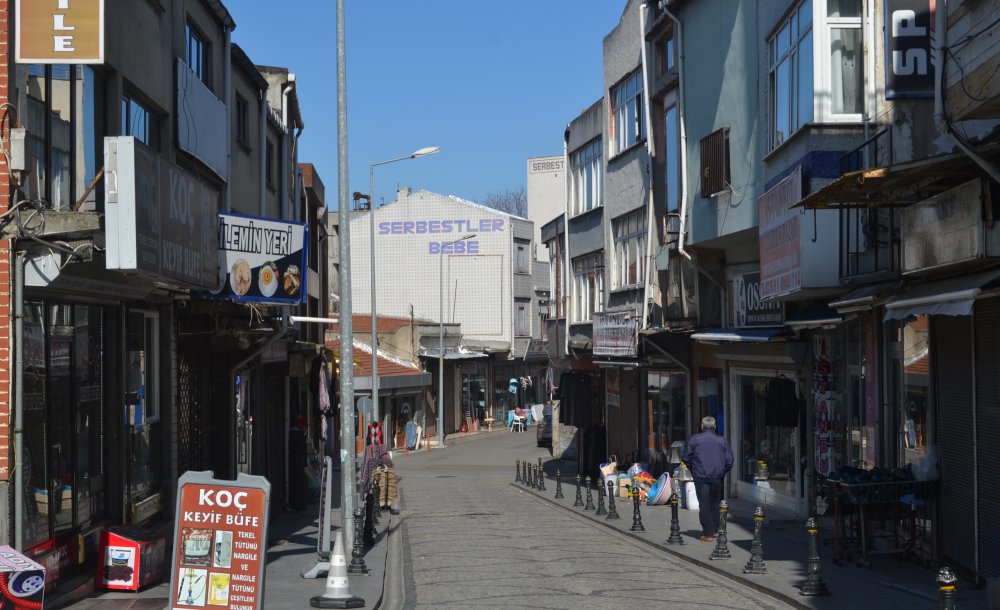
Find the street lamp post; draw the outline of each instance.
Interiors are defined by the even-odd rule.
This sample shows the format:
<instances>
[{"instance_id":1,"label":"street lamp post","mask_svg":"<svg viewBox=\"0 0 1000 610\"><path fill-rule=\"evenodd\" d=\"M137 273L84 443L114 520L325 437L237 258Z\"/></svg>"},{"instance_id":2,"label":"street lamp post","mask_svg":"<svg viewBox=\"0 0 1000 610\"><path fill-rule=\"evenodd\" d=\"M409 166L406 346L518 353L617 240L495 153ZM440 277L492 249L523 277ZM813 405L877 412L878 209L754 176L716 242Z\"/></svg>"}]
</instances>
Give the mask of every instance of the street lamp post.
<instances>
[{"instance_id":1,"label":"street lamp post","mask_svg":"<svg viewBox=\"0 0 1000 610\"><path fill-rule=\"evenodd\" d=\"M372 367L372 401L373 409L372 420L376 422L380 421L378 389L377 322L376 295L375 238L375 222L374 167L435 154L439 152L439 147L424 147L408 155L384 161L370 163L369 215L370 219L370 274L371 323Z\"/></svg>"},{"instance_id":2,"label":"street lamp post","mask_svg":"<svg viewBox=\"0 0 1000 610\"><path fill-rule=\"evenodd\" d=\"M439 368L438 372L439 376L438 408L437 419L437 424L439 447L444 447L444 431L443 427L444 399L444 321L443 298L444 294L443 275L443 257L447 246L473 238L477 234L470 234L456 240L441 243L439 254Z\"/></svg>"}]
</instances>

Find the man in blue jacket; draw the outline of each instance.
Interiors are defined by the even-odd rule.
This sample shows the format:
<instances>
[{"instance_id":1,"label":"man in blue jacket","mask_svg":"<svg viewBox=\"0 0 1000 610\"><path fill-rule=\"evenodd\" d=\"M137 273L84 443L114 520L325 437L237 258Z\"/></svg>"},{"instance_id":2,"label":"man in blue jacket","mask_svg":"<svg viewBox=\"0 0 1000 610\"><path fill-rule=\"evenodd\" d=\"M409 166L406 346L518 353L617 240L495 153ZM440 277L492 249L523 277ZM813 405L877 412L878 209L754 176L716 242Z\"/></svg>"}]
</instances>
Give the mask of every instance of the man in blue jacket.
<instances>
[{"instance_id":1,"label":"man in blue jacket","mask_svg":"<svg viewBox=\"0 0 1000 610\"><path fill-rule=\"evenodd\" d=\"M698 539L704 541L712 541L719 528L719 504L722 498L724 478L731 468L734 460L732 449L727 439L716 432L716 419L710 415L701 420L701 433L693 435L686 444L681 455L681 461L687 465L692 475L699 504L699 517L702 528L702 535Z\"/></svg>"}]
</instances>

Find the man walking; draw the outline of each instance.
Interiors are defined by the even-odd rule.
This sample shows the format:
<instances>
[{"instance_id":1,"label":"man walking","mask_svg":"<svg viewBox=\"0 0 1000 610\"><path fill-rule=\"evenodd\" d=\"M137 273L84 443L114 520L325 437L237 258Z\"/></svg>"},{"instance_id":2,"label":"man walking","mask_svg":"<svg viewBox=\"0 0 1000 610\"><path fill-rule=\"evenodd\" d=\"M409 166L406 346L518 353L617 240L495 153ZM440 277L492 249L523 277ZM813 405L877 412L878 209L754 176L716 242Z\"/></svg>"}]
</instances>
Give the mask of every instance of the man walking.
<instances>
[{"instance_id":1,"label":"man walking","mask_svg":"<svg viewBox=\"0 0 1000 610\"><path fill-rule=\"evenodd\" d=\"M688 466L693 478L699 506L699 516L702 532L699 540L712 542L719 527L719 514L718 509L722 496L724 478L731 468L734 460L731 447L727 439L716 432L716 419L710 415L701 419L701 433L693 435L686 444L681 455L681 461Z\"/></svg>"}]
</instances>

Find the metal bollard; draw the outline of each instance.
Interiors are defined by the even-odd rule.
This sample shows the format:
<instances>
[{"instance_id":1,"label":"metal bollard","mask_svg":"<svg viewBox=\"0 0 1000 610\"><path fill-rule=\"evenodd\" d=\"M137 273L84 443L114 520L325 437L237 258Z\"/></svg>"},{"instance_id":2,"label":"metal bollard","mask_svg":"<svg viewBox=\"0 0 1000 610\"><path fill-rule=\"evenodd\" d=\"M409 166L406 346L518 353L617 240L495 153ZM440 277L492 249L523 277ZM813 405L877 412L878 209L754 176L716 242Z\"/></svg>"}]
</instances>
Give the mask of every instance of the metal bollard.
<instances>
[{"instance_id":1,"label":"metal bollard","mask_svg":"<svg viewBox=\"0 0 1000 610\"><path fill-rule=\"evenodd\" d=\"M630 529L633 532L644 532L645 528L642 523L640 511L640 497L641 495L637 487L633 487L632 492L634 508L633 513L633 523Z\"/></svg>"},{"instance_id":2,"label":"metal bollard","mask_svg":"<svg viewBox=\"0 0 1000 610\"><path fill-rule=\"evenodd\" d=\"M710 556L710 560L722 560L731 558L731 554L728 548L727 530L728 504L724 499L719 503L720 522L719 529L716 535L716 546Z\"/></svg>"},{"instance_id":3,"label":"metal bollard","mask_svg":"<svg viewBox=\"0 0 1000 610\"><path fill-rule=\"evenodd\" d=\"M768 574L763 557L762 534L762 529L764 518L764 514L762 508L758 506L755 510L754 515L754 535L750 550L751 556L743 569L743 573L752 574Z\"/></svg>"},{"instance_id":4,"label":"metal bollard","mask_svg":"<svg viewBox=\"0 0 1000 610\"><path fill-rule=\"evenodd\" d=\"M523 463L526 470L528 474L526 483L529 488L535 488L534 475L534 470L532 466L527 459Z\"/></svg>"},{"instance_id":5,"label":"metal bollard","mask_svg":"<svg viewBox=\"0 0 1000 610\"><path fill-rule=\"evenodd\" d=\"M609 480L607 484L608 492L608 499L609 505L606 520L621 519L617 511L614 499L615 481Z\"/></svg>"},{"instance_id":6,"label":"metal bollard","mask_svg":"<svg viewBox=\"0 0 1000 610\"><path fill-rule=\"evenodd\" d=\"M374 518L373 522L376 527L380 524L381 500L381 488L378 477L373 477L372 481L374 500L375 504L374 509Z\"/></svg>"},{"instance_id":7,"label":"metal bollard","mask_svg":"<svg viewBox=\"0 0 1000 610\"><path fill-rule=\"evenodd\" d=\"M940 610L956 610L955 600L957 578L949 566L943 566L938 573L936 580L939 590Z\"/></svg>"},{"instance_id":8,"label":"metal bollard","mask_svg":"<svg viewBox=\"0 0 1000 610\"><path fill-rule=\"evenodd\" d=\"M360 505L355 509L354 516L354 520L355 532L352 551L352 560L347 569L349 574L368 574L369 571L364 561L363 556L362 537L363 539L363 526L362 522L364 515L362 507Z\"/></svg>"},{"instance_id":9,"label":"metal bollard","mask_svg":"<svg viewBox=\"0 0 1000 610\"><path fill-rule=\"evenodd\" d=\"M544 467L542 463L542 458L538 458L539 466L539 483L538 490L543 492L547 490L546 489L544 481L545 477Z\"/></svg>"},{"instance_id":10,"label":"metal bollard","mask_svg":"<svg viewBox=\"0 0 1000 610\"><path fill-rule=\"evenodd\" d=\"M605 507L604 494L604 488L603 484L598 481L597 484L597 499L598 497L597 508L594 516L607 516L607 511Z\"/></svg>"},{"instance_id":11,"label":"metal bollard","mask_svg":"<svg viewBox=\"0 0 1000 610\"><path fill-rule=\"evenodd\" d=\"M533 466L533 489L540 490L540 480L541 478L540 467L536 465L537 466Z\"/></svg>"},{"instance_id":12,"label":"metal bollard","mask_svg":"<svg viewBox=\"0 0 1000 610\"><path fill-rule=\"evenodd\" d=\"M580 484L581 482L581 477L578 473L576 476L576 495L573 507L580 507L584 505Z\"/></svg>"},{"instance_id":13,"label":"metal bollard","mask_svg":"<svg viewBox=\"0 0 1000 610\"><path fill-rule=\"evenodd\" d=\"M671 506L671 510L670 533L666 541L667 544L678 544L683 545L685 543L680 533L679 519L678 515L679 501L677 494L672 494L669 501Z\"/></svg>"},{"instance_id":14,"label":"metal bollard","mask_svg":"<svg viewBox=\"0 0 1000 610\"><path fill-rule=\"evenodd\" d=\"M521 464L520 460L516 460L516 475L515 482L519 483L524 481L523 480L521 474Z\"/></svg>"},{"instance_id":15,"label":"metal bollard","mask_svg":"<svg viewBox=\"0 0 1000 610\"><path fill-rule=\"evenodd\" d=\"M556 492L554 497L557 499L563 499L564 497L561 485L561 473L558 469L555 474L556 480Z\"/></svg>"},{"instance_id":16,"label":"metal bollard","mask_svg":"<svg viewBox=\"0 0 1000 610\"><path fill-rule=\"evenodd\" d=\"M819 540L818 529L815 519L811 517L806 521L806 529L809 540L808 542L809 546L807 562L807 578L799 593L804 596L825 596L831 594L822 578L819 551Z\"/></svg>"},{"instance_id":17,"label":"metal bollard","mask_svg":"<svg viewBox=\"0 0 1000 610\"><path fill-rule=\"evenodd\" d=\"M591 478L588 476L586 479L586 504L583 510L586 511L591 511L595 509L594 502L593 504L592 489Z\"/></svg>"},{"instance_id":18,"label":"metal bollard","mask_svg":"<svg viewBox=\"0 0 1000 610\"><path fill-rule=\"evenodd\" d=\"M365 495L363 508L364 512L364 522L362 530L363 536L363 542L365 547L370 547L374 545L374 538L377 533L375 528L374 521L375 504L374 497L370 489Z\"/></svg>"}]
</instances>

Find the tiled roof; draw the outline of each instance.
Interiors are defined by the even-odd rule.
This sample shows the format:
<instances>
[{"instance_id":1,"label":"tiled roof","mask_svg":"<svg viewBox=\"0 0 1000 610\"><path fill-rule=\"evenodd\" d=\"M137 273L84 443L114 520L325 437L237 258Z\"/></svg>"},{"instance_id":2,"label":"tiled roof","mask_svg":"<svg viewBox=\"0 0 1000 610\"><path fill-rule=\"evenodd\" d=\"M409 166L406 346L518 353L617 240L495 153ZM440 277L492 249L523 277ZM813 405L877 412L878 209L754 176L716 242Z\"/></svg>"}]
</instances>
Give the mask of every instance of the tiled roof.
<instances>
[{"instance_id":1,"label":"tiled roof","mask_svg":"<svg viewBox=\"0 0 1000 610\"><path fill-rule=\"evenodd\" d=\"M411 375L422 370L417 365L398 358L390 357L380 353L379 357L378 376L383 377L402 375ZM354 369L355 376L370 376L372 371L372 355L370 346L355 340L353 350L353 355L355 364ZM334 353L339 354L340 339L327 340L326 344Z\"/></svg>"},{"instance_id":2,"label":"tiled roof","mask_svg":"<svg viewBox=\"0 0 1000 610\"><path fill-rule=\"evenodd\" d=\"M408 318L404 318L387 316L377 316L377 333L394 333L400 328L407 325L412 321ZM366 333L370 333L371 325L371 316L364 314L356 314L352 316L352 324L355 332ZM428 321L420 319L413 319L414 324L429 322ZM339 330L339 325L335 324L330 327L333 330Z\"/></svg>"}]
</instances>

